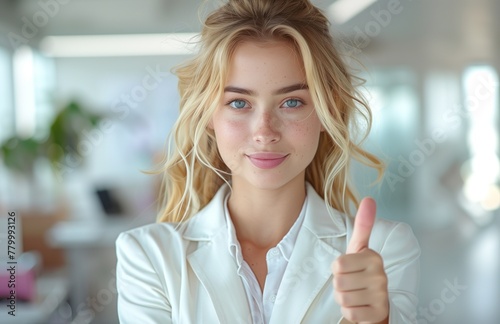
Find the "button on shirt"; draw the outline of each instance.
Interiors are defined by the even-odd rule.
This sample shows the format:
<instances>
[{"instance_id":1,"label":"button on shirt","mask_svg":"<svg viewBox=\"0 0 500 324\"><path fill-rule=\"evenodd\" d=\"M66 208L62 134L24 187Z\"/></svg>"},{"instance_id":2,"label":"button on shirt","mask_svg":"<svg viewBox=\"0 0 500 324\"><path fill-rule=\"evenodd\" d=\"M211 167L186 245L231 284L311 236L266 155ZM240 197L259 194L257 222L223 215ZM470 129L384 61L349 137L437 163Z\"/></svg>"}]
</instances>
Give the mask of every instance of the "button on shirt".
<instances>
[{"instance_id":1,"label":"button on shirt","mask_svg":"<svg viewBox=\"0 0 500 324\"><path fill-rule=\"evenodd\" d=\"M283 276L291 255L301 226L305 215L307 200L306 198L299 216L289 231L277 245L269 250L266 255L267 271L263 293L261 290L258 281L253 272L248 264L243 258L240 245L237 239L236 233L227 207L229 195L224 199L225 216L228 227L228 240L229 252L235 260L238 267L237 272L243 281L252 317L252 323L256 324L269 323L274 305Z\"/></svg>"}]
</instances>

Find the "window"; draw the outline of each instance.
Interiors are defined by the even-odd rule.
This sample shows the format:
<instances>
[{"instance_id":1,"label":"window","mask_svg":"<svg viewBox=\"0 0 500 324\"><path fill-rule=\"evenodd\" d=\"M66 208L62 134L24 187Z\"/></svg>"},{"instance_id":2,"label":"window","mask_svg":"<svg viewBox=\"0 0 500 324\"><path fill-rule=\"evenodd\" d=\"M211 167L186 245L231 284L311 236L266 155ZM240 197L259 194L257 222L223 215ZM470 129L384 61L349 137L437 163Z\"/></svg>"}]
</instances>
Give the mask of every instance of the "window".
<instances>
[{"instance_id":1,"label":"window","mask_svg":"<svg viewBox=\"0 0 500 324\"><path fill-rule=\"evenodd\" d=\"M14 118L14 108L12 100L12 85L11 60L9 52L4 48L0 47L0 118L0 143L3 143L5 140L13 135L15 131Z\"/></svg>"},{"instance_id":2,"label":"window","mask_svg":"<svg viewBox=\"0 0 500 324\"><path fill-rule=\"evenodd\" d=\"M364 87L366 91L364 95L370 105L373 115L372 128L364 147L370 152L383 160L388 165L382 182L374 187L370 184L378 178L375 170L353 163L352 174L355 188L359 191L360 197L371 196L381 201L390 202L386 204L380 204L378 211L387 218L411 222L411 214L407 207L411 205L413 176L421 163L423 157L412 154L417 148L414 141L417 137L420 126L419 107L420 103L416 89L417 80L415 72L407 68L377 68L362 77L368 81Z\"/></svg>"},{"instance_id":3,"label":"window","mask_svg":"<svg viewBox=\"0 0 500 324\"><path fill-rule=\"evenodd\" d=\"M500 208L500 190L499 186L500 174L500 162L498 156L498 148L499 144L498 129L499 83L497 72L492 66L470 66L464 73L463 83L465 96L465 102L463 115L467 117L469 127L467 135L467 142L470 155L470 160L464 165L465 179L464 194L471 203L477 204L485 211L491 211ZM481 217L488 214L474 213L477 217Z\"/></svg>"},{"instance_id":4,"label":"window","mask_svg":"<svg viewBox=\"0 0 500 324\"><path fill-rule=\"evenodd\" d=\"M15 88L16 133L25 138L32 137L43 138L47 135L49 126L54 114L52 93L55 82L53 62L49 59L42 56L28 47L21 47L14 52L13 65Z\"/></svg>"}]
</instances>

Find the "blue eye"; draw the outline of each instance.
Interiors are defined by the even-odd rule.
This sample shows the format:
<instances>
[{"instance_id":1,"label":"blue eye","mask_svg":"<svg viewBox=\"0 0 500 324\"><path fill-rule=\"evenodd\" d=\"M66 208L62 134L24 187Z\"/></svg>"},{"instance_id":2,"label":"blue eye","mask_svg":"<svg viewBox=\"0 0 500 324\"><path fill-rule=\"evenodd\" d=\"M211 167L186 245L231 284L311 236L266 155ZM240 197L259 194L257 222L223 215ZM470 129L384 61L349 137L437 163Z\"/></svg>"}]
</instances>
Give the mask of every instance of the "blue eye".
<instances>
[{"instance_id":1,"label":"blue eye","mask_svg":"<svg viewBox=\"0 0 500 324\"><path fill-rule=\"evenodd\" d=\"M229 101L229 105L234 108L239 109L245 108L247 104L244 100L234 100L230 102Z\"/></svg>"},{"instance_id":2,"label":"blue eye","mask_svg":"<svg viewBox=\"0 0 500 324\"><path fill-rule=\"evenodd\" d=\"M289 99L285 101L285 107L288 108L295 108L299 107L304 104L299 100L297 99Z\"/></svg>"}]
</instances>

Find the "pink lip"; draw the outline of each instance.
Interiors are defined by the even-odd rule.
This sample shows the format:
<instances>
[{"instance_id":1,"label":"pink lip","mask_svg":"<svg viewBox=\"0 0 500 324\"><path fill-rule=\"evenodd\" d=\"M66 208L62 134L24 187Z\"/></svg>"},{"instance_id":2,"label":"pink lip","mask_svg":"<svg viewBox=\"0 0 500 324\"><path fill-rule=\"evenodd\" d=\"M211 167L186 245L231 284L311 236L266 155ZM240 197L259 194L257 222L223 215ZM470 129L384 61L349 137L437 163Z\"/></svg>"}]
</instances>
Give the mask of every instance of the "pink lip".
<instances>
[{"instance_id":1,"label":"pink lip","mask_svg":"<svg viewBox=\"0 0 500 324\"><path fill-rule=\"evenodd\" d=\"M254 165L259 168L264 169L271 169L276 167L282 163L288 156L289 155L285 155L276 153L256 153L254 154L247 155L247 156Z\"/></svg>"}]
</instances>

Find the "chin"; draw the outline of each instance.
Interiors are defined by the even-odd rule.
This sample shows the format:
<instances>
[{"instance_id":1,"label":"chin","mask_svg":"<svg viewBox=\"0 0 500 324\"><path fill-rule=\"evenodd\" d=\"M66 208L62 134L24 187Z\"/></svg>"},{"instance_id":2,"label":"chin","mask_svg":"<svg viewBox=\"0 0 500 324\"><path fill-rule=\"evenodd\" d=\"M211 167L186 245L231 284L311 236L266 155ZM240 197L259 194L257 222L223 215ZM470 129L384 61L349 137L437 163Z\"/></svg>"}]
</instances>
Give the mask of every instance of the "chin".
<instances>
[{"instance_id":1,"label":"chin","mask_svg":"<svg viewBox=\"0 0 500 324\"><path fill-rule=\"evenodd\" d=\"M277 190L287 186L288 185L295 183L300 180L305 181L305 177L300 175L292 178L288 177L284 178L282 173L278 175L268 176L254 177L250 179L246 179L244 182L248 185L261 190Z\"/></svg>"}]
</instances>

